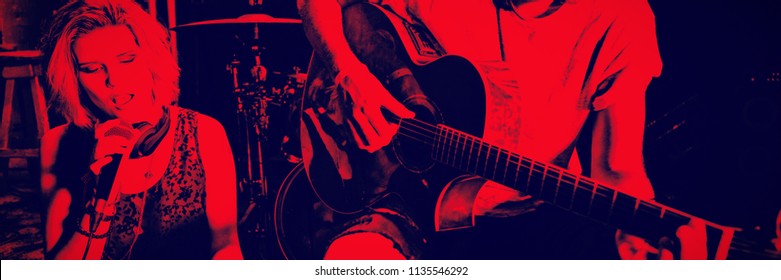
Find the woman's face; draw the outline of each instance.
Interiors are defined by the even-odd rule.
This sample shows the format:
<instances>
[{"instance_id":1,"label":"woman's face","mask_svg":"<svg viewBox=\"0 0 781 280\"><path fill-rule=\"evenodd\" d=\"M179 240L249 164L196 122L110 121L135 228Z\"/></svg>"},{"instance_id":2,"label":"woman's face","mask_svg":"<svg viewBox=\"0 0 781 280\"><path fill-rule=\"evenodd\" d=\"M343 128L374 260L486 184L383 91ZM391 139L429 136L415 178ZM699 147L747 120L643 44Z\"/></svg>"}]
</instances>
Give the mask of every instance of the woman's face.
<instances>
[{"instance_id":1,"label":"woman's face","mask_svg":"<svg viewBox=\"0 0 781 280\"><path fill-rule=\"evenodd\" d=\"M156 123L155 117L159 117L160 107L156 105L152 92L153 86L152 76L148 63L140 51L139 47L135 42L134 36L125 25L117 25L98 28L83 35L74 42L73 50L77 61L77 71L79 83L86 91L91 101L107 114L129 124L145 121Z\"/></svg>"}]
</instances>

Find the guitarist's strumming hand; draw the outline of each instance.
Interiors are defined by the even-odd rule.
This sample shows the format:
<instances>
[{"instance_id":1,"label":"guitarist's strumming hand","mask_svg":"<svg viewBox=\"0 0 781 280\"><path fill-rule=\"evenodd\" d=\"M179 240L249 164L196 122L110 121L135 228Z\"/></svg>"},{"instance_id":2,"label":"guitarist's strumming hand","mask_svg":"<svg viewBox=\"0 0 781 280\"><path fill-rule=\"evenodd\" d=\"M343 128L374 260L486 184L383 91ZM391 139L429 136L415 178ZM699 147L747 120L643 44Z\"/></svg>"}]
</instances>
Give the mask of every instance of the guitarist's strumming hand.
<instances>
[{"instance_id":1,"label":"guitarist's strumming hand","mask_svg":"<svg viewBox=\"0 0 781 280\"><path fill-rule=\"evenodd\" d=\"M381 111L383 107L391 113L402 118L414 118L414 113L406 108L389 93L378 79L374 77L364 64L360 64L341 71L335 78L335 83L346 91L349 97L348 108L353 114L347 120L358 147L369 152L374 152L389 144L398 129L398 125L387 120Z\"/></svg>"}]
</instances>

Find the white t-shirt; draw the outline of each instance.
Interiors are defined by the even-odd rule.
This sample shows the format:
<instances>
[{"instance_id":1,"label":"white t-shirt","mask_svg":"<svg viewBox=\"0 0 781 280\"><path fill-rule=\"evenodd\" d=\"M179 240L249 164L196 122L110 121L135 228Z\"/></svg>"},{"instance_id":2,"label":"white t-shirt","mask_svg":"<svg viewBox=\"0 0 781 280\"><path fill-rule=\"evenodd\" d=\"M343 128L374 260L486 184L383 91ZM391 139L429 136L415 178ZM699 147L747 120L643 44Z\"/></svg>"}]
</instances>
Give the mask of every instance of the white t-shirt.
<instances>
[{"instance_id":1,"label":"white t-shirt","mask_svg":"<svg viewBox=\"0 0 781 280\"><path fill-rule=\"evenodd\" d=\"M573 143L591 110L602 110L625 98L643 98L647 83L651 78L659 75L662 67L657 45L653 13L645 0L569 0L551 14L540 18L522 19L513 12L502 10L500 14L502 38L506 60L502 61L496 10L491 0L458 1L428 0L405 0L409 14L421 21L427 26L448 53L464 56L482 68L491 85L487 101L486 129L484 137L487 141L541 161L551 162Z\"/></svg>"}]
</instances>

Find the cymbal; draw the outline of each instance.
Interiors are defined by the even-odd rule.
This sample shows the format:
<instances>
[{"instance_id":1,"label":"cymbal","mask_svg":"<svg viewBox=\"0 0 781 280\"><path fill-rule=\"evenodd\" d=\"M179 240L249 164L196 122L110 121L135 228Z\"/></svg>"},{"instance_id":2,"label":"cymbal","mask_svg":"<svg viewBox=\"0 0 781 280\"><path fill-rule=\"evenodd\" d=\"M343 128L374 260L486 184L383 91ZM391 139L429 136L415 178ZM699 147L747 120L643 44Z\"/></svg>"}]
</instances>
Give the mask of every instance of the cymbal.
<instances>
[{"instance_id":1,"label":"cymbal","mask_svg":"<svg viewBox=\"0 0 781 280\"><path fill-rule=\"evenodd\" d=\"M198 26L214 25L229 24L300 24L301 20L297 19L287 18L276 18L269 15L263 14L246 14L235 18L221 19L201 21L192 23L185 24L174 27L174 29L185 27Z\"/></svg>"}]
</instances>

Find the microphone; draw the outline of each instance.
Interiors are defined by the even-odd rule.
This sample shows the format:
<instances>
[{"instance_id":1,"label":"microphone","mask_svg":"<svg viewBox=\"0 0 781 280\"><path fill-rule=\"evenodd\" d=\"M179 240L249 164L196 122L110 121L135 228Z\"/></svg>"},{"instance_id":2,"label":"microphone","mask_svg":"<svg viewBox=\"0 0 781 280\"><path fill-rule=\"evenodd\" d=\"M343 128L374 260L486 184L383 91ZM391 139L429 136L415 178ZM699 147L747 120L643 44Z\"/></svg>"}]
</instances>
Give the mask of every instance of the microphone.
<instances>
[{"instance_id":1,"label":"microphone","mask_svg":"<svg viewBox=\"0 0 781 280\"><path fill-rule=\"evenodd\" d=\"M89 213L90 219L89 228L89 232L92 233L96 232L100 220L102 220L105 213L103 213L107 201L112 189L118 170L122 158L122 154L113 154L109 156L113 159L109 163L102 167L100 172L97 178L97 182L95 191L95 195L92 199L94 210ZM133 134L129 128L119 126L115 126L108 129L103 136L108 137L118 136L130 140ZM91 235L88 240L88 244L83 257L85 260L92 237ZM96 217L96 211L100 211L100 215Z\"/></svg>"},{"instance_id":2,"label":"microphone","mask_svg":"<svg viewBox=\"0 0 781 280\"><path fill-rule=\"evenodd\" d=\"M161 118L156 125L153 126L147 122L136 123L131 126L113 126L106 131L103 136L108 137L117 136L129 140L133 138L134 134L132 128L141 132L135 143L130 145L130 158L136 158L150 155L156 148L170 129L170 119L167 107L162 107L163 113ZM110 194L123 155L119 154L111 154L111 162L102 167L97 179L97 188L95 194L95 200L98 201L102 199L104 203Z\"/></svg>"},{"instance_id":3,"label":"microphone","mask_svg":"<svg viewBox=\"0 0 781 280\"><path fill-rule=\"evenodd\" d=\"M109 156L112 158L111 162L102 167L97 179L97 186L95 196L96 201L102 199L107 200L112 188L122 158L122 154L113 154ZM128 140L132 138L133 133L129 128L118 126L116 126L109 129L104 133L104 137L118 136Z\"/></svg>"}]
</instances>

